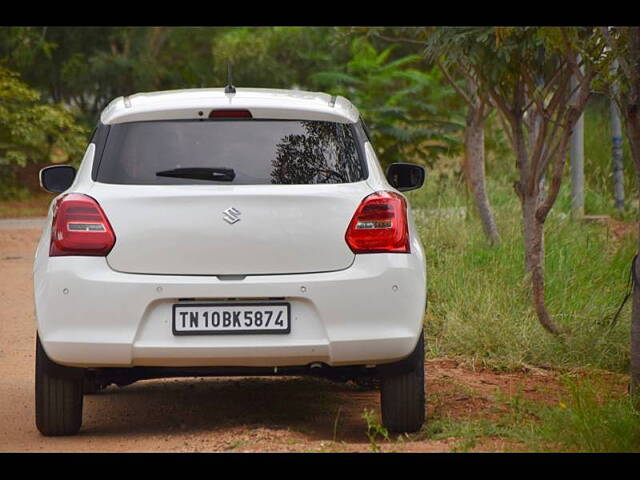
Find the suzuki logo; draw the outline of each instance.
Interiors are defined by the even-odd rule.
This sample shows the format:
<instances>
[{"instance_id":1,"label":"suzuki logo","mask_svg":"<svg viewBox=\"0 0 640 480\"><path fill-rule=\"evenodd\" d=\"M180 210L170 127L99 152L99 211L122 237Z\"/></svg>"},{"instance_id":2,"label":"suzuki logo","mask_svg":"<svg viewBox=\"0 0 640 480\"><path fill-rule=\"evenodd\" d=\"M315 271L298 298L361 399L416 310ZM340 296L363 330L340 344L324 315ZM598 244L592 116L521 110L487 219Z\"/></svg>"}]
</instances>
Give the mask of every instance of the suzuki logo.
<instances>
[{"instance_id":1,"label":"suzuki logo","mask_svg":"<svg viewBox=\"0 0 640 480\"><path fill-rule=\"evenodd\" d=\"M241 213L240 211L233 207L230 207L223 212L223 218L227 223L232 224L237 223L235 222L241 221L239 217Z\"/></svg>"}]
</instances>

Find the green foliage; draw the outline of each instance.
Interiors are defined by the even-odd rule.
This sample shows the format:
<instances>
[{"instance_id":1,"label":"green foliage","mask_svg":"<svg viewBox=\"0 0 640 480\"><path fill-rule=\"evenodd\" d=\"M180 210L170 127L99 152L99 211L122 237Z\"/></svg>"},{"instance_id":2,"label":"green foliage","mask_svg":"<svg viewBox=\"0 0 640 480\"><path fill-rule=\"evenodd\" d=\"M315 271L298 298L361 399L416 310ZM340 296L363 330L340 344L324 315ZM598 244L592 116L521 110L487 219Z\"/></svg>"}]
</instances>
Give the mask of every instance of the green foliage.
<instances>
[{"instance_id":1,"label":"green foliage","mask_svg":"<svg viewBox=\"0 0 640 480\"><path fill-rule=\"evenodd\" d=\"M617 26L615 27L600 27L595 30L595 38L607 46L600 60L606 67L613 66L613 60L618 60L620 64L617 69L603 68L597 83L602 92L611 93L611 87L615 85L617 92L613 96L623 113L629 105L635 109L640 101L640 59L638 54L640 50L640 26Z\"/></svg>"},{"instance_id":2,"label":"green foliage","mask_svg":"<svg viewBox=\"0 0 640 480\"><path fill-rule=\"evenodd\" d=\"M455 438L456 442L451 448L451 452L467 452L472 450L478 445L478 441L483 438L494 437L507 438L514 437L514 431L518 427L504 418L499 421L491 420L485 418L475 419L456 419L446 416L444 417L432 418L426 424L419 436L431 440L446 440Z\"/></svg>"},{"instance_id":3,"label":"green foliage","mask_svg":"<svg viewBox=\"0 0 640 480\"><path fill-rule=\"evenodd\" d=\"M52 161L79 160L86 143L86 130L77 124L72 113L58 105L46 105L39 102L39 94L19 79L18 74L0 66L0 173L0 198L14 198L24 194L24 189L14 183L16 168L26 166L28 162L43 164Z\"/></svg>"},{"instance_id":4,"label":"green foliage","mask_svg":"<svg viewBox=\"0 0 640 480\"><path fill-rule=\"evenodd\" d=\"M76 107L79 111L83 122L89 125L95 124L98 114L112 98L142 91L207 86L212 76L210 44L212 35L223 33L224 29L152 27L10 27L0 30L0 57L8 67L21 72L26 82L42 92L47 101L64 103Z\"/></svg>"},{"instance_id":5,"label":"green foliage","mask_svg":"<svg viewBox=\"0 0 640 480\"><path fill-rule=\"evenodd\" d=\"M570 394L556 406L541 408L538 413L541 421L534 426L532 445L557 444L570 451L595 453L604 452L640 452L640 413L634 409L631 399L627 396L608 399L608 392L603 393L588 381L580 381L568 379L566 383Z\"/></svg>"},{"instance_id":6,"label":"green foliage","mask_svg":"<svg viewBox=\"0 0 640 480\"><path fill-rule=\"evenodd\" d=\"M24 167L28 161L44 163L55 157L60 160L73 159L78 160L84 148L86 130L76 124L73 114L60 105L46 105L39 102L39 94L19 79L19 74L0 66L0 165L16 164Z\"/></svg>"},{"instance_id":7,"label":"green foliage","mask_svg":"<svg viewBox=\"0 0 640 480\"><path fill-rule=\"evenodd\" d=\"M435 413L418 437L434 440L456 439L452 451L468 451L475 448L481 439L498 438L514 442L513 446L520 450L547 452L582 452L586 453L623 452L640 452L640 413L635 410L628 396L619 394L611 395L609 382L597 385L591 379L567 375L564 380L567 391L556 404L547 404L527 400L519 393L512 394L498 393L494 399L505 407L506 412L494 418L452 418L447 415L441 416ZM496 409L495 413L501 413L502 409Z\"/></svg>"},{"instance_id":8,"label":"green foliage","mask_svg":"<svg viewBox=\"0 0 640 480\"><path fill-rule=\"evenodd\" d=\"M386 428L381 425L374 411L373 410L365 409L363 413L362 417L367 423L367 433L372 451L376 452L380 452L380 447L378 444L378 436L385 440L389 440L389 434Z\"/></svg>"},{"instance_id":9,"label":"green foliage","mask_svg":"<svg viewBox=\"0 0 640 480\"><path fill-rule=\"evenodd\" d=\"M531 74L540 78L539 85L542 89L556 73L558 66L564 62L566 50L571 49L582 55L585 64L592 65L601 61L600 55L602 48L595 35L593 27L432 27L426 41L425 53L431 58L440 60L447 65L473 66L481 89L493 88L506 92L513 91L521 85L524 75Z\"/></svg>"},{"instance_id":10,"label":"green foliage","mask_svg":"<svg viewBox=\"0 0 640 480\"><path fill-rule=\"evenodd\" d=\"M47 102L63 102L77 109L80 121L87 126L93 126L101 109L113 98L141 91L181 88L223 86L227 79L227 61L234 64L234 83L239 86L281 88L321 89L344 95L356 104L368 122L384 163L400 160L424 162L459 146L459 132L462 121L458 99L440 77L440 71L423 66L422 56L393 46L379 50L360 32L345 28L299 27L222 28L213 27L11 27L0 30L0 57L9 68L20 71L28 83L43 93Z\"/></svg>"},{"instance_id":11,"label":"green foliage","mask_svg":"<svg viewBox=\"0 0 640 480\"><path fill-rule=\"evenodd\" d=\"M351 43L351 60L340 70L325 71L312 74L309 80L319 89L337 95L341 95L352 101L360 111L371 132L377 152L383 164L399 161L410 161L418 163L432 163L437 156L450 152L460 146L459 132L462 124L462 114L453 90L442 81L441 74L437 68L426 69L421 55L409 55L393 58L394 46L378 51L366 37L355 37Z\"/></svg>"},{"instance_id":12,"label":"green foliage","mask_svg":"<svg viewBox=\"0 0 640 480\"><path fill-rule=\"evenodd\" d=\"M428 278L428 309L426 324L428 354L432 356L462 356L492 367L516 368L524 364L570 367L589 366L626 372L629 359L629 304L625 308L615 329L608 326L625 294L629 268L636 246L633 235L618 238L606 224L579 222L570 220L570 198L568 186L563 187L558 201L547 222L545 259L548 307L561 324L571 328L572 332L564 341L544 333L531 306L524 271L523 242L518 200L507 183L498 179L489 178L488 189L504 242L497 248L487 247L479 220L470 215L473 210L458 179L426 183L422 190L409 193L415 218L426 251Z\"/></svg>"},{"instance_id":13,"label":"green foliage","mask_svg":"<svg viewBox=\"0 0 640 480\"><path fill-rule=\"evenodd\" d=\"M247 28L215 27L10 27L0 30L0 58L7 66L22 73L28 83L43 92L48 100L67 103L79 109L83 122L94 125L98 114L112 98L143 91L224 86L227 79L227 62L234 63L234 82L240 86L278 88L305 87L305 78L319 69L327 68L348 61L348 46L339 40L343 29L311 27L257 27Z\"/></svg>"},{"instance_id":14,"label":"green foliage","mask_svg":"<svg viewBox=\"0 0 640 480\"><path fill-rule=\"evenodd\" d=\"M340 39L344 29L335 28L288 27L263 27L259 28L239 28L229 29L212 39L213 70L216 77L227 81L227 62L233 63L233 82L238 86L268 88L309 88L307 77L321 69L348 61L349 55L348 48Z\"/></svg>"}]
</instances>

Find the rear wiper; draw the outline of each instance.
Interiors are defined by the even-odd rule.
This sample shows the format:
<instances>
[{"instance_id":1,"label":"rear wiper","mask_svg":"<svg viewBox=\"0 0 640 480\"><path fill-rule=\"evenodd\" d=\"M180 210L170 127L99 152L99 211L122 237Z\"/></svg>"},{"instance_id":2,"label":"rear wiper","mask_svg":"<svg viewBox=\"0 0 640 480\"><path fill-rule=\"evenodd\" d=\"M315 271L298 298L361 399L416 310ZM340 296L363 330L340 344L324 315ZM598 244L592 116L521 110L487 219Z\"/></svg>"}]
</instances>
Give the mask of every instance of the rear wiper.
<instances>
[{"instance_id":1,"label":"rear wiper","mask_svg":"<svg viewBox=\"0 0 640 480\"><path fill-rule=\"evenodd\" d=\"M235 172L232 168L218 167L189 167L187 168L178 168L156 172L156 176L166 177L185 178L202 180L221 181L232 181L235 177Z\"/></svg>"}]
</instances>

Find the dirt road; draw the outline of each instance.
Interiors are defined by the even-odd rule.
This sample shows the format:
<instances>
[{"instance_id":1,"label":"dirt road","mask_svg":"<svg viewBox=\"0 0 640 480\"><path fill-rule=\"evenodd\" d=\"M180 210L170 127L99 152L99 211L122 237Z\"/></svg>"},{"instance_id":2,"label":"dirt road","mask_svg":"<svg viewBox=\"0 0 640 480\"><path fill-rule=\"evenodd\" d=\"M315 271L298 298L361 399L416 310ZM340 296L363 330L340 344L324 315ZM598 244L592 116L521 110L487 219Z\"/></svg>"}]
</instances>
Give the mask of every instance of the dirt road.
<instances>
[{"instance_id":1,"label":"dirt road","mask_svg":"<svg viewBox=\"0 0 640 480\"><path fill-rule=\"evenodd\" d=\"M34 350L35 328L31 271L34 251L40 232L38 228L24 228L14 224L0 229L0 369L0 451L129 451L133 452L256 451L367 451L371 449L363 412L369 409L379 416L378 392L361 390L357 386L304 378L193 379L143 381L124 388L112 386L102 393L85 397L83 428L78 436L63 438L45 438L36 431L34 415ZM529 398L557 401L560 385L555 374L548 372L536 375L516 373L502 374L489 371L474 371L448 359L427 360L428 416L432 418L493 418L506 410L504 404L497 400L517 393ZM460 439L452 438L433 440L427 432L379 443L383 451L451 451ZM523 447L494 438L486 438L477 445L478 450L518 449Z\"/></svg>"}]
</instances>

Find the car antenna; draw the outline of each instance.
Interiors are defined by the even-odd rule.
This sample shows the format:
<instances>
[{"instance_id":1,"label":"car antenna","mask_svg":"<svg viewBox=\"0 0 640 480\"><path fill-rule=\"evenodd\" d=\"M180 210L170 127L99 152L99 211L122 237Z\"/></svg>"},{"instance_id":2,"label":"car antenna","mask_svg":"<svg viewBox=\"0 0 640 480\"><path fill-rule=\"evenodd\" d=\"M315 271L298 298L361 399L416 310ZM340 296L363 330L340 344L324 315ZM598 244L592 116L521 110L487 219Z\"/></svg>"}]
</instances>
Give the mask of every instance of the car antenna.
<instances>
[{"instance_id":1,"label":"car antenna","mask_svg":"<svg viewBox=\"0 0 640 480\"><path fill-rule=\"evenodd\" d=\"M234 94L236 93L236 89L232 82L232 65L229 61L228 66L228 82L225 88L225 94Z\"/></svg>"}]
</instances>

